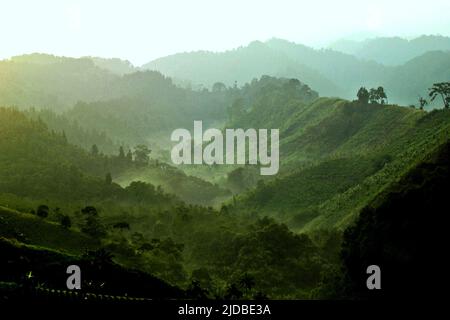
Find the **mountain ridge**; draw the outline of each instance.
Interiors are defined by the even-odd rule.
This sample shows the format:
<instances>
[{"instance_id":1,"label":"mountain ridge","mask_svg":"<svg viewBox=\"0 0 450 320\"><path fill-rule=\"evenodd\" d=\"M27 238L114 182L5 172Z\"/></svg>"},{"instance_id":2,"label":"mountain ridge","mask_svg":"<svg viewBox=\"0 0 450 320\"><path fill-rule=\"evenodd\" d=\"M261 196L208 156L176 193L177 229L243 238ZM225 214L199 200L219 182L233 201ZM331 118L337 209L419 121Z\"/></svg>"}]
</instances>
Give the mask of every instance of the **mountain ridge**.
<instances>
[{"instance_id":1,"label":"mountain ridge","mask_svg":"<svg viewBox=\"0 0 450 320\"><path fill-rule=\"evenodd\" d=\"M216 81L221 81L230 86L237 80L238 84L248 82L264 74L272 76L296 78L303 82L308 84L323 96L337 96L348 99L354 97L355 93L361 86L372 87L384 86L393 103L408 105L417 103L418 95L425 96L431 83L449 80L447 66L442 70L428 69L425 64L432 64L433 60L428 51L416 56L398 66L388 66L372 61L365 60L348 54L328 49L313 49L303 45L280 39L273 38L265 42L257 41L233 50L218 52L197 51L172 55L154 60L142 66L142 69L157 70L172 77L190 81L193 85L212 86ZM443 62L450 61L450 52L442 51ZM412 81L416 82L411 88L406 85Z\"/></svg>"}]
</instances>

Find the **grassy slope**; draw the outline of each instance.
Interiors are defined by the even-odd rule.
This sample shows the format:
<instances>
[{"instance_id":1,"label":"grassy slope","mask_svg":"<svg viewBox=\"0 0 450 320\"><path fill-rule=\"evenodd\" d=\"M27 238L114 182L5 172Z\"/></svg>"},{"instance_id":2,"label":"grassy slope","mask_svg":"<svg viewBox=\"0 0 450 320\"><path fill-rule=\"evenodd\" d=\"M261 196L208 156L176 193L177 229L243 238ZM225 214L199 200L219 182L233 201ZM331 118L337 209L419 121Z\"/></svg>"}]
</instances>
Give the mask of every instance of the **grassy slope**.
<instances>
[{"instance_id":1,"label":"grassy slope","mask_svg":"<svg viewBox=\"0 0 450 320\"><path fill-rule=\"evenodd\" d=\"M300 107L290 118L281 130L281 142L280 151L281 167L279 177L264 186L241 196L238 207L251 210L255 209L266 214L283 215L279 217L298 230L307 230L335 226L344 228L353 218L355 213L377 194L418 161L428 152L447 137L450 126L450 113L446 110L428 113L415 109L386 105L361 105L338 99L321 98L309 105Z\"/></svg>"},{"instance_id":2,"label":"grassy slope","mask_svg":"<svg viewBox=\"0 0 450 320\"><path fill-rule=\"evenodd\" d=\"M61 225L46 220L31 214L23 213L0 206L0 233L3 237L12 238L16 238L21 241L27 243L31 243L36 246L63 251L72 254L80 254L84 253L85 249L93 249L97 247L98 243L85 235L77 231L64 229Z\"/></svg>"},{"instance_id":3,"label":"grassy slope","mask_svg":"<svg viewBox=\"0 0 450 320\"><path fill-rule=\"evenodd\" d=\"M359 210L372 200L380 193L393 183L397 182L402 175L415 166L421 161L431 152L450 137L450 113L447 109L428 114L419 120L416 126L408 130L393 143L386 148L386 152L396 156L393 161L387 164L379 171L366 179L361 183L341 194L337 195L321 205L319 208L321 215L306 226L306 229L314 229L333 226L344 228L351 223Z\"/></svg>"},{"instance_id":4,"label":"grassy slope","mask_svg":"<svg viewBox=\"0 0 450 320\"><path fill-rule=\"evenodd\" d=\"M289 129L285 132L287 136L282 136L281 151L287 158L288 162L297 162L301 158L316 159L330 156L337 157L359 154L363 155L380 151L384 151L386 146L396 140L415 124L416 120L424 116L425 112L395 106L365 105L338 100L324 98L313 104L304 112L295 115L291 127L304 128L300 130Z\"/></svg>"},{"instance_id":5,"label":"grassy slope","mask_svg":"<svg viewBox=\"0 0 450 320\"><path fill-rule=\"evenodd\" d=\"M128 297L141 297L159 299L185 297L184 292L178 288L169 284L150 274L134 269L127 268L110 261L84 256L70 254L64 251L52 249L35 245L24 244L14 239L0 237L0 250L2 254L0 260L3 272L0 276L0 287L1 297L10 301L16 299L22 302L30 298L38 302L42 299L46 302L51 301L73 301L74 298L84 300L82 301L101 298L95 294L121 296L122 301ZM66 289L67 265L79 265L82 271L82 291L78 291L75 298L74 292ZM31 279L23 276L32 275ZM88 292L86 296L82 294Z\"/></svg>"}]
</instances>

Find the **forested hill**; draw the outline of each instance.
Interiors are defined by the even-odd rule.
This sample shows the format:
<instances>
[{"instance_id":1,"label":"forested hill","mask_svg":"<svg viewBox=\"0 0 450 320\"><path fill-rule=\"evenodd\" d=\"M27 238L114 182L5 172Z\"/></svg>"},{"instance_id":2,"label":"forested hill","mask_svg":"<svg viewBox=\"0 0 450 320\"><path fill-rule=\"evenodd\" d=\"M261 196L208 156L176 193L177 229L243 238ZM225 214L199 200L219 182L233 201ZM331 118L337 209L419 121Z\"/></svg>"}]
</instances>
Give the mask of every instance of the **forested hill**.
<instances>
[{"instance_id":1,"label":"forested hill","mask_svg":"<svg viewBox=\"0 0 450 320\"><path fill-rule=\"evenodd\" d=\"M115 72L110 64L117 64L121 65L126 63L86 57L77 59L40 54L31 54L0 61L0 106L15 106L22 109L27 109L33 107L37 109L50 109L57 112L65 111L77 105L73 113L79 110L92 109L98 112L111 112L103 116L111 117L113 113L116 117L123 116L120 112L130 114L130 109L134 109L144 118L146 114L151 114L154 120L146 125L161 127L170 123L175 123L186 116L193 117L202 115L207 118L222 118L225 111L222 100L224 92L201 92L180 88L174 85L171 79L157 72L132 70L135 72ZM90 103L94 103L92 107L82 108ZM85 118L81 118L79 122L84 122ZM110 108L104 107L109 104Z\"/></svg>"},{"instance_id":2,"label":"forested hill","mask_svg":"<svg viewBox=\"0 0 450 320\"><path fill-rule=\"evenodd\" d=\"M82 266L87 263L112 272L106 274L153 283L152 287L117 282L94 269L85 267L88 271L84 277L83 292L124 295L126 293L143 297L177 297L183 293L164 282L181 287L194 297L230 299L251 298L308 298L311 290L320 284L320 274L326 270L330 261L323 253L321 246L313 242L308 236L295 234L286 227L270 219L249 214L241 215L228 214L226 209L218 210L208 207L185 205L175 196L166 194L163 190L142 182L134 182L124 188L112 182L110 176L100 176L106 169L118 171L131 166L136 170L146 165L121 157L107 157L95 152L88 153L69 144L61 133L51 133L41 121L28 119L22 112L12 109L0 108L0 218L0 245L5 253L0 262L8 267L0 276L0 289L3 295L5 282L19 290L41 283L45 290L61 289L60 278L66 275L63 268L75 261ZM35 283L26 281L25 273L33 275ZM107 283L104 289L94 286L102 282ZM301 284L293 287L292 282ZM212 190L207 185L205 191ZM286 273L286 265L291 271ZM250 285L242 285L246 280ZM171 178L167 172L165 178Z\"/></svg>"},{"instance_id":3,"label":"forested hill","mask_svg":"<svg viewBox=\"0 0 450 320\"><path fill-rule=\"evenodd\" d=\"M167 137L173 129L192 125L194 119L203 119L206 125L218 122L223 123L226 118L227 108L234 98L234 91L227 88L198 91L177 87L170 78L164 76L158 72L148 71L138 71L123 61L85 57L78 59L39 54L14 57L9 60L0 61L0 106L13 106L22 110L34 108L35 112L31 112L31 117L40 118L57 131L67 130L67 137L72 142L89 149L94 143L102 147L103 152L111 153L116 150L120 144L133 146L139 143L148 143L149 138L154 142L159 140L162 131Z\"/></svg>"},{"instance_id":4,"label":"forested hill","mask_svg":"<svg viewBox=\"0 0 450 320\"><path fill-rule=\"evenodd\" d=\"M96 66L91 59L79 59L60 57L42 54L35 54L16 57L9 60L0 61L0 106L18 106L22 108L37 107L59 109L67 109L79 100L88 101L98 100L115 93L111 88L120 77Z\"/></svg>"},{"instance_id":5,"label":"forested hill","mask_svg":"<svg viewBox=\"0 0 450 320\"><path fill-rule=\"evenodd\" d=\"M8 195L14 195L14 197L5 196L6 199L21 197L38 200L46 199L64 204L65 202L82 203L100 201L108 199L133 203L143 201L155 204L168 205L177 201L176 197L167 195L153 186L142 183L133 185L125 189L111 181L111 176L134 165L129 158L117 156L106 156L94 153L89 153L68 143L64 135L49 131L43 122L28 119L22 112L9 108L0 108L0 164L0 194Z\"/></svg>"},{"instance_id":6,"label":"forested hill","mask_svg":"<svg viewBox=\"0 0 450 320\"><path fill-rule=\"evenodd\" d=\"M299 230L314 229L328 227L344 227L351 221L358 210L418 161L431 150L449 136L450 128L450 115L448 110L434 111L429 113L415 109L389 105L371 104L363 104L357 101L352 102L336 99L320 98L308 104L297 103L296 111L287 116L281 129L280 156L281 161L280 172L276 179L258 183L255 189L241 195L232 206L236 210L263 212L274 216ZM258 122L262 127L272 121L271 116L257 110L262 107L257 104L245 116L251 118L263 116ZM234 184L244 183L248 178L242 171L233 175ZM277 117L283 114L282 108L273 112L273 116Z\"/></svg>"}]
</instances>

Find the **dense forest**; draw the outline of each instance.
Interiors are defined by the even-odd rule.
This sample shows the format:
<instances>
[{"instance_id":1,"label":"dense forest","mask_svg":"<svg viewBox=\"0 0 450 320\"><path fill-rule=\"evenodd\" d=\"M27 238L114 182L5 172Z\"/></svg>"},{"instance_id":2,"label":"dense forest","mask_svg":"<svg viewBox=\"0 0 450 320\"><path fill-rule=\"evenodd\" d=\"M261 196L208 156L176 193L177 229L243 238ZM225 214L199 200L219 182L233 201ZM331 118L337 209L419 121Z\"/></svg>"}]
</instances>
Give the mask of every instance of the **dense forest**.
<instances>
[{"instance_id":1,"label":"dense forest","mask_svg":"<svg viewBox=\"0 0 450 320\"><path fill-rule=\"evenodd\" d=\"M389 64L375 53L383 43L335 44L335 50L316 50L275 38L223 53L195 52L166 57L138 68L126 61L93 57L71 58L40 54L23 55L0 62L0 300L23 295L77 298L66 290L66 266L75 263L86 271L81 290L93 298L100 295L149 299L167 298L222 299L360 299L392 297L414 286L407 280L423 271L434 281L433 268L424 263L433 259L432 244L441 243L440 217L448 188L450 123L449 51L447 41L444 37L438 46L435 39L397 44L407 51ZM280 129L280 171L274 176L260 176L260 164L220 165L174 165L170 158L170 133L177 128L192 128L194 120L202 120L206 128ZM386 296L365 290L366 266L378 263L385 272ZM426 280L420 280L411 295L427 289Z\"/></svg>"}]
</instances>

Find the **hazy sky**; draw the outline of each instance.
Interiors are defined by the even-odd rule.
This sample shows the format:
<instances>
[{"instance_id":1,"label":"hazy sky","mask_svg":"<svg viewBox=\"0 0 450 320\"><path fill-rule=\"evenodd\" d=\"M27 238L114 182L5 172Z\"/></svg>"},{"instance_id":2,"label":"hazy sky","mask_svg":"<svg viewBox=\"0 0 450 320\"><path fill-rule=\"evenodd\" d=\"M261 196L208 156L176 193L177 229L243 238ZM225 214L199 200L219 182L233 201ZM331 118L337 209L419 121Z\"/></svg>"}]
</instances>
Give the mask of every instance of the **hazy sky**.
<instances>
[{"instance_id":1,"label":"hazy sky","mask_svg":"<svg viewBox=\"0 0 450 320\"><path fill-rule=\"evenodd\" d=\"M202 49L220 51L244 45L254 40L266 40L273 37L277 37L314 46L323 46L340 38L396 35L410 37L422 34L438 34L450 36L450 0L378 0L374 1L360 0L254 0L177 0L131 0L123 1L83 0L79 1L47 0L32 1L18 0L0 0L0 59L24 53L42 52L76 57L86 55L124 58L139 66L155 58L178 52Z\"/></svg>"}]
</instances>

